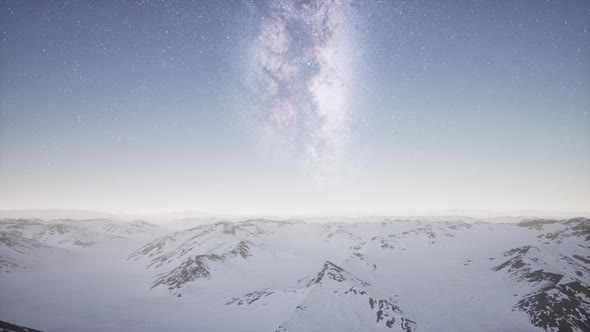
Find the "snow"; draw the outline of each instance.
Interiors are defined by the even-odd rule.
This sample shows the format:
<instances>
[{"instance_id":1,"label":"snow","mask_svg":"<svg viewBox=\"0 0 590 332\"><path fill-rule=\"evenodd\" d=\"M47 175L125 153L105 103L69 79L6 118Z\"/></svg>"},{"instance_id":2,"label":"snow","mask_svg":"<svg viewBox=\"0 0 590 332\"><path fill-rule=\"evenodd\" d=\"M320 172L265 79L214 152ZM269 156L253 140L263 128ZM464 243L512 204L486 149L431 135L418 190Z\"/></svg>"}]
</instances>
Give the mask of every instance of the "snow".
<instances>
[{"instance_id":1,"label":"snow","mask_svg":"<svg viewBox=\"0 0 590 332\"><path fill-rule=\"evenodd\" d=\"M385 218L379 220L314 223L298 221L278 222L267 220L251 220L233 223L216 221L177 231L150 224L97 219L89 220L5 220L0 223L0 231L10 235L19 243L15 246L0 245L0 256L25 267L8 269L0 274L0 316L2 320L46 331L162 331L274 331L281 328L291 331L351 331L390 330L383 321L377 322L376 311L369 304L369 298L385 300L397 308L388 314L395 319L394 330L400 330L402 318L416 322L416 331L543 331L532 324L526 312L514 309L520 299L538 289L537 285L505 271L492 270L512 257L504 255L509 250L527 245L537 248L522 257L533 269L542 265L545 271L564 274L563 282L577 280L588 286L588 273L581 277L576 273L584 263L571 256L588 257L583 237L572 235L571 227L562 223L543 225L542 229L506 224L452 220L394 220ZM206 261L207 275L179 282L170 290L165 283L154 286L156 280L198 255L215 255L221 259ZM313 283L328 261L344 271L345 279L339 282L332 279ZM549 239L543 235L560 231L561 237ZM76 246L76 240L94 242L88 246ZM359 294L346 293L353 287Z\"/></svg>"}]
</instances>

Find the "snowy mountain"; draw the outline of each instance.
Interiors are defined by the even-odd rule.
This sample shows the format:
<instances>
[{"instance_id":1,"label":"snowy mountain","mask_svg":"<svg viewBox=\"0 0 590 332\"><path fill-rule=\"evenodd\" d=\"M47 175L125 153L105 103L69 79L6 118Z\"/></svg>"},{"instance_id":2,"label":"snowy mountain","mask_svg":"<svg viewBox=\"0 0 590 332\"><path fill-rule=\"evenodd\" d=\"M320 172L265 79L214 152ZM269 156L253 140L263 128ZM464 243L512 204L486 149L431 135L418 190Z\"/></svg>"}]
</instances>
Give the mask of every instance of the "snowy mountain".
<instances>
[{"instance_id":1,"label":"snowy mountain","mask_svg":"<svg viewBox=\"0 0 590 332\"><path fill-rule=\"evenodd\" d=\"M109 239L134 238L135 237L144 238L148 238L168 232L165 228L142 221L124 222L114 221L107 219L85 219L81 220L67 219L56 219L45 221L38 219L2 219L0 222L0 230L40 241L46 243L52 243L57 245L69 247L74 246L86 247L94 245L98 241Z\"/></svg>"},{"instance_id":2,"label":"snowy mountain","mask_svg":"<svg viewBox=\"0 0 590 332\"><path fill-rule=\"evenodd\" d=\"M69 219L60 219L45 221L38 219L1 219L0 224L0 265L5 273L15 269L24 268L33 264L42 263L48 255L59 254L69 250L77 250L96 246L109 245L114 242L127 240L133 238L143 239L150 238L168 232L164 228L141 221L129 222L121 222L104 219L77 220Z\"/></svg>"},{"instance_id":3,"label":"snowy mountain","mask_svg":"<svg viewBox=\"0 0 590 332\"><path fill-rule=\"evenodd\" d=\"M305 298L295 309L288 319L279 326L278 332L294 331L331 330L363 331L372 330L386 330L391 329L409 332L416 330L415 322L403 316L403 312L392 298L383 299L375 298L366 290L370 284L354 276L340 267L326 260L321 271L307 282L306 287L309 289ZM332 317L340 317L337 321Z\"/></svg>"},{"instance_id":4,"label":"snowy mountain","mask_svg":"<svg viewBox=\"0 0 590 332\"><path fill-rule=\"evenodd\" d=\"M41 257L57 250L57 249L32 239L25 238L16 233L6 232L0 232L0 272L9 273L17 269L25 269L30 265L30 261L37 257Z\"/></svg>"},{"instance_id":5,"label":"snowy mountain","mask_svg":"<svg viewBox=\"0 0 590 332\"><path fill-rule=\"evenodd\" d=\"M177 219L164 223L165 227L175 230L187 230L196 227L222 221L224 221L220 219L215 217L204 217L200 218L185 218Z\"/></svg>"},{"instance_id":6,"label":"snowy mountain","mask_svg":"<svg viewBox=\"0 0 590 332\"><path fill-rule=\"evenodd\" d=\"M214 221L187 229L172 231L142 222L123 223L103 219L85 220L5 220L1 222L3 268L12 272L1 276L0 286L8 291L0 295L0 320L58 331L90 330L114 329L130 331L162 330L257 331L588 331L590 318L590 219L527 219L517 223L493 223L459 219L445 220L431 219L371 218L366 221L313 223L290 220L251 219L238 222ZM86 316L81 309L99 311L100 315ZM41 286L51 282L51 290ZM31 260L36 255L44 259Z\"/></svg>"},{"instance_id":7,"label":"snowy mountain","mask_svg":"<svg viewBox=\"0 0 590 332\"><path fill-rule=\"evenodd\" d=\"M590 219L577 218L565 221L549 220L528 220L520 222L518 226L533 229L544 232L537 236L539 242L535 245L528 245L511 249L502 254L503 263L493 268L494 271L501 271L508 274L520 283L527 285L531 289L521 296L514 308L526 312L530 317L532 323L549 331L581 330L586 331L590 330L590 289L588 284L590 271L590 261L588 240L590 242Z\"/></svg>"}]
</instances>

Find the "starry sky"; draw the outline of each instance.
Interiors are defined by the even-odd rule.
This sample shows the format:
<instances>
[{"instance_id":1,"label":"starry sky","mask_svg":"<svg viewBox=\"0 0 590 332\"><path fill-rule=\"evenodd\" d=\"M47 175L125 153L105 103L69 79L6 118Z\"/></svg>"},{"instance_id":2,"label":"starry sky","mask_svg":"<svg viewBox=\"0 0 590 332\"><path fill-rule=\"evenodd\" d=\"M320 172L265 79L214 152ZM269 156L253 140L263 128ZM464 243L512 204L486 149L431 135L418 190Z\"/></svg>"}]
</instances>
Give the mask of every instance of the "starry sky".
<instances>
[{"instance_id":1,"label":"starry sky","mask_svg":"<svg viewBox=\"0 0 590 332\"><path fill-rule=\"evenodd\" d=\"M0 209L61 208L133 213L192 211L244 214L380 213L388 211L515 210L586 211L590 209L590 5L587 1L362 1L358 0L112 1L3 1L0 5Z\"/></svg>"}]
</instances>

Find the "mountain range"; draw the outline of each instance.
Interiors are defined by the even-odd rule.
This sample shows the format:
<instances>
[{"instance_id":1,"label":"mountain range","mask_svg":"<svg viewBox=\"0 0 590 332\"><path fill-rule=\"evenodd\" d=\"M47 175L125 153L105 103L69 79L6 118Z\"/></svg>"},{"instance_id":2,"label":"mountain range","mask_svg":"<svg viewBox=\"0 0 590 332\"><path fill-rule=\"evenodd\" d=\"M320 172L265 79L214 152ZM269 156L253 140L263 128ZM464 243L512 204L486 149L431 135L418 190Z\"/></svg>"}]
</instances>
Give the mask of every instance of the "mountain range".
<instances>
[{"instance_id":1,"label":"mountain range","mask_svg":"<svg viewBox=\"0 0 590 332\"><path fill-rule=\"evenodd\" d=\"M253 219L225 221L218 218L183 219L161 224L152 224L141 220L125 221L100 217L87 219L0 219L0 320L45 331L282 331L590 331L590 218L552 219L534 218L504 223L477 220L473 218L357 218L343 222L332 219L324 222L310 222L300 219Z\"/></svg>"}]
</instances>

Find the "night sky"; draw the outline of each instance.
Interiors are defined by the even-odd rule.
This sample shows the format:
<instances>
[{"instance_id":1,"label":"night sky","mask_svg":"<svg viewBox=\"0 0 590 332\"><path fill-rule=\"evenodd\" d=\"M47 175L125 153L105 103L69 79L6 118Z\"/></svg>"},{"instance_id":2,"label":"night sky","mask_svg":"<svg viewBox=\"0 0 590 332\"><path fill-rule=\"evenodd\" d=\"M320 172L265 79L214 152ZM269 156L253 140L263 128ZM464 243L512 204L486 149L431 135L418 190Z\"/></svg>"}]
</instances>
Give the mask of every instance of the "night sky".
<instances>
[{"instance_id":1,"label":"night sky","mask_svg":"<svg viewBox=\"0 0 590 332\"><path fill-rule=\"evenodd\" d=\"M45 208L88 209L130 213L196 210L223 213L287 214L316 213L374 213L403 210L436 211L455 209L589 211L590 207L590 1L338 1L334 0L276 1L145 1L3 1L0 6L0 209Z\"/></svg>"}]
</instances>

